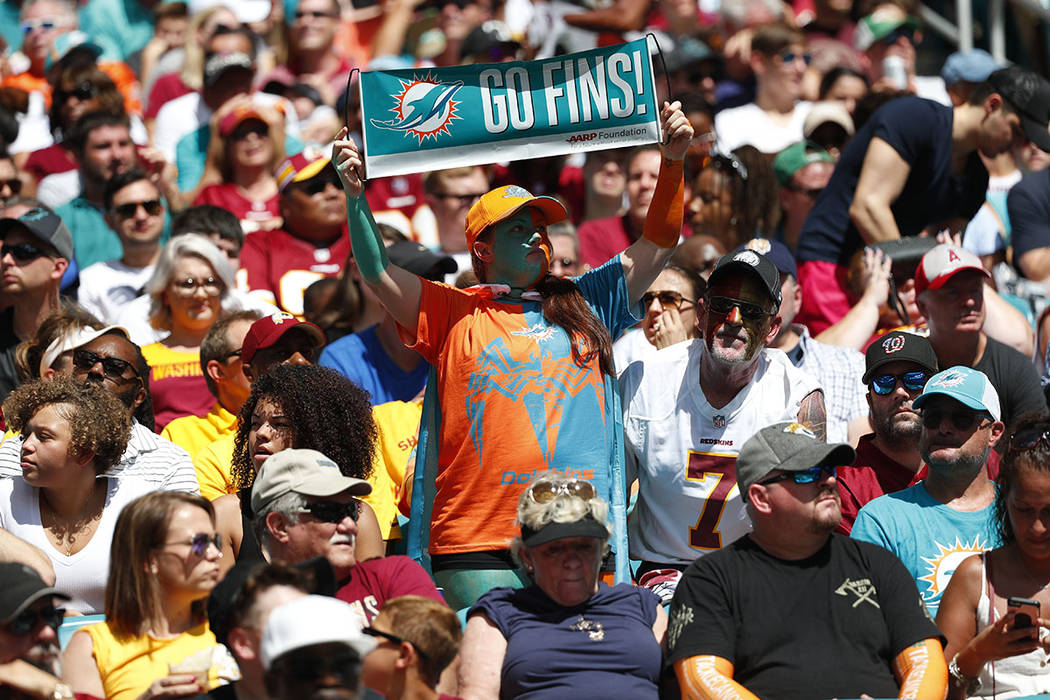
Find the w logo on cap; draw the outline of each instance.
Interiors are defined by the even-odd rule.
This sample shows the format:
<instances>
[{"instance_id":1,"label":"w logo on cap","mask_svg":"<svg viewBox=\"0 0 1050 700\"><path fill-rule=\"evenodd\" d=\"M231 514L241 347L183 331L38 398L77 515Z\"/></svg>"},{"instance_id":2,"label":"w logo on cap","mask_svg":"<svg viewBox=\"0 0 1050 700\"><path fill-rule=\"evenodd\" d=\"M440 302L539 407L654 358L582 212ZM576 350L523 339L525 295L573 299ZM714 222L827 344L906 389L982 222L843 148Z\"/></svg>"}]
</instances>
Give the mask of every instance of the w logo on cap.
<instances>
[{"instance_id":1,"label":"w logo on cap","mask_svg":"<svg viewBox=\"0 0 1050 700\"><path fill-rule=\"evenodd\" d=\"M887 338L882 342L882 346L886 354L891 354L899 351L904 348L905 343L905 339L903 335L897 335L892 337Z\"/></svg>"}]
</instances>

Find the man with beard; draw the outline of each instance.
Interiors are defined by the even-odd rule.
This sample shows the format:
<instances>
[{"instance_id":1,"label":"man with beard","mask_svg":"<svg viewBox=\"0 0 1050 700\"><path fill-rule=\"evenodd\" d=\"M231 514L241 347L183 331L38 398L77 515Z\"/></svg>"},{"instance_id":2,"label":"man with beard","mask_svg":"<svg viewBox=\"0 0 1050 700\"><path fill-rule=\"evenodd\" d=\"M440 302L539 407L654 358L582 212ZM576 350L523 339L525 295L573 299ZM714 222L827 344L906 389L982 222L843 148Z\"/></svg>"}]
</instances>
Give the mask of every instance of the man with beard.
<instances>
[{"instance_id":1,"label":"man with beard","mask_svg":"<svg viewBox=\"0 0 1050 700\"><path fill-rule=\"evenodd\" d=\"M57 679L59 650L57 630L61 623L64 610L55 606L57 600L70 600L68 596L47 585L35 570L21 563L0 563L0 581L4 581L0 593L0 698L38 698L42 700L70 700L75 696L68 686Z\"/></svg>"},{"instance_id":2,"label":"man with beard","mask_svg":"<svg viewBox=\"0 0 1050 700\"><path fill-rule=\"evenodd\" d=\"M859 697L903 697L939 700L946 690L948 676L938 631L917 600L915 585L900 561L883 549L833 533L841 515L835 482L836 468L851 463L856 454L848 444L825 444L798 423L781 423L763 428L741 447L735 476L753 522L753 532L721 550L698 560L687 569L672 602L667 636L668 662L672 663L684 697L796 698ZM789 618L802 624L784 624Z\"/></svg>"},{"instance_id":3,"label":"man with beard","mask_svg":"<svg viewBox=\"0 0 1050 700\"><path fill-rule=\"evenodd\" d=\"M928 340L913 333L894 331L869 346L865 354L866 367L861 381L869 387L867 395L872 432L861 437L857 449L857 458L853 465L841 468L837 476L843 518L838 528L839 532L849 535L859 509L877 497L904 489L925 477L926 471L919 453L920 419L912 406L913 400L919 396L927 381L938 370L937 359Z\"/></svg>"},{"instance_id":4,"label":"man with beard","mask_svg":"<svg viewBox=\"0 0 1050 700\"><path fill-rule=\"evenodd\" d=\"M702 338L672 346L626 367L619 381L625 409L624 430L629 471L638 473L639 498L628 527L631 558L643 560L637 574L645 586L656 577L660 593L668 598L679 573L698 557L723 547L744 534L750 528L741 493L735 486L735 465L740 446L760 428L784 420L803 422L824 440L826 420L823 393L815 379L795 367L782 352L766 348L780 330L781 283L777 268L769 259L750 249L723 256L712 271L705 296L696 302Z\"/></svg>"},{"instance_id":5,"label":"man with beard","mask_svg":"<svg viewBox=\"0 0 1050 700\"><path fill-rule=\"evenodd\" d=\"M132 421L130 441L118 464L105 474L106 478L120 479L125 476L146 480L158 489L200 493L192 462L186 451L153 432L152 409L148 400L148 368L137 345L132 343L120 327L107 327L97 330L85 328L65 339L63 344L48 348L42 361L46 368L41 377L68 376L87 382L95 382L118 398L128 408L128 418ZM21 436L13 436L0 444L0 477L20 477L22 473L20 466Z\"/></svg>"},{"instance_id":6,"label":"man with beard","mask_svg":"<svg viewBox=\"0 0 1050 700\"><path fill-rule=\"evenodd\" d=\"M866 505L859 512L851 533L853 538L881 545L897 555L914 577L931 617L936 614L940 599L953 571L968 556L999 546L1000 541L994 504L995 488L987 473L986 465L989 455L1004 433L997 392L983 372L957 365L934 375L911 406L920 410L922 425L919 441L920 455L930 470L926 479L904 490L877 498Z\"/></svg>"}]
</instances>

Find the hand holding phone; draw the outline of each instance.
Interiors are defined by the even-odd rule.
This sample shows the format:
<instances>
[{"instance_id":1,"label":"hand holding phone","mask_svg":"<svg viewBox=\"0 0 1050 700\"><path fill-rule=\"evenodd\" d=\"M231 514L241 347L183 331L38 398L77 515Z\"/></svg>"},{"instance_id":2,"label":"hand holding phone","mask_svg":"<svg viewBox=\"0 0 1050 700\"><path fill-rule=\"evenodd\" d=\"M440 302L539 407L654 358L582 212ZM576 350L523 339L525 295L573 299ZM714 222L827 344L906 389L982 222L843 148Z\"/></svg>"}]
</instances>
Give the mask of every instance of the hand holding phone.
<instances>
[{"instance_id":1,"label":"hand holding phone","mask_svg":"<svg viewBox=\"0 0 1050 700\"><path fill-rule=\"evenodd\" d=\"M1040 601L1016 597L1010 597L1008 600L1008 610L1015 613L1013 629L1032 628L1032 639L1038 640L1039 636L1039 632L1036 623L1040 615Z\"/></svg>"}]
</instances>

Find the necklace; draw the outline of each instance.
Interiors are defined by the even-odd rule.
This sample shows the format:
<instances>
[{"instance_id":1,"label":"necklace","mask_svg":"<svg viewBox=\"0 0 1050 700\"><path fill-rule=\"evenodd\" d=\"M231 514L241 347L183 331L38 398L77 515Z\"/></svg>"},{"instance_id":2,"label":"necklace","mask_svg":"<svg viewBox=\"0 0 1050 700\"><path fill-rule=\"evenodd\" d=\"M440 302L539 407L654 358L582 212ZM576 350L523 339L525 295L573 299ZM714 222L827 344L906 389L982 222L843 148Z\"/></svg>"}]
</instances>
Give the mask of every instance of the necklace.
<instances>
[{"instance_id":1,"label":"necklace","mask_svg":"<svg viewBox=\"0 0 1050 700\"><path fill-rule=\"evenodd\" d=\"M42 526L49 532L57 548L64 551L65 556L70 556L76 551L83 548L82 544L78 549L78 542L86 543L95 532L97 523L100 519L104 508L106 489L96 487L83 511L71 519L65 519L56 512L47 499L46 492L41 491L39 500Z\"/></svg>"}]
</instances>

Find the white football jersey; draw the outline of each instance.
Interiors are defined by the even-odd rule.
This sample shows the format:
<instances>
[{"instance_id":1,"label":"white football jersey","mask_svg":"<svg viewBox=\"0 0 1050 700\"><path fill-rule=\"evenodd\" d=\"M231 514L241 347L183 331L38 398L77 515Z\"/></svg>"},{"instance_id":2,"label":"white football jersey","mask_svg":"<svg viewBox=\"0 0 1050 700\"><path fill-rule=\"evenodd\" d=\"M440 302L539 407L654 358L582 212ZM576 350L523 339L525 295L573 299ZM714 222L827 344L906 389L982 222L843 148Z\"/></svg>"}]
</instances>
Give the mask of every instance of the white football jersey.
<instances>
[{"instance_id":1,"label":"white football jersey","mask_svg":"<svg viewBox=\"0 0 1050 700\"><path fill-rule=\"evenodd\" d=\"M821 386L812 376L794 367L782 351L765 348L753 379L725 406L717 410L709 404L699 384L701 356L705 349L702 339L670 347L628 366L620 378L629 479L636 473L639 481L639 498L629 521L630 557L654 562L683 564L730 543L750 530L750 523L736 483L735 463L742 444L762 427L786 420L796 420L802 399Z\"/></svg>"}]
</instances>

